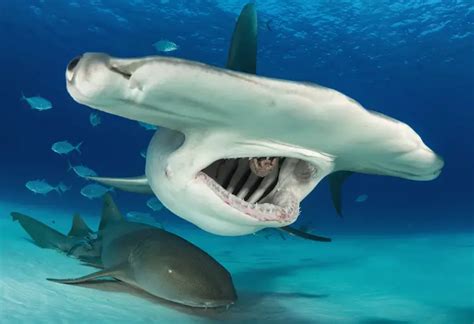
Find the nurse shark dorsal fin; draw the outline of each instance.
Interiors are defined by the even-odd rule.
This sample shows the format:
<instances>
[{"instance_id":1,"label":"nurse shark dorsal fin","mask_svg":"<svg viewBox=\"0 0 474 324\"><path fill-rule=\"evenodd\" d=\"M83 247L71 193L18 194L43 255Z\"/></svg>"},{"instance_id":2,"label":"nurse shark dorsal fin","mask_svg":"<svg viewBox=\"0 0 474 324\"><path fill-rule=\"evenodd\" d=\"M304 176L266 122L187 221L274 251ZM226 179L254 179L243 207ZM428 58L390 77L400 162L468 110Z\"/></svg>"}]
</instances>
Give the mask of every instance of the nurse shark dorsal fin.
<instances>
[{"instance_id":1,"label":"nurse shark dorsal fin","mask_svg":"<svg viewBox=\"0 0 474 324\"><path fill-rule=\"evenodd\" d=\"M77 284L89 282L93 281L96 279L107 277L111 277L119 279L125 276L129 267L128 268L128 263L125 262L113 267L106 269L101 270L81 277L76 278L62 279L47 278L47 280L60 283L69 284Z\"/></svg>"},{"instance_id":2,"label":"nurse shark dorsal fin","mask_svg":"<svg viewBox=\"0 0 474 324\"><path fill-rule=\"evenodd\" d=\"M68 236L80 237L84 237L93 232L84 221L79 214L75 213L73 217L73 221L72 226L68 234Z\"/></svg>"},{"instance_id":3,"label":"nurse shark dorsal fin","mask_svg":"<svg viewBox=\"0 0 474 324\"><path fill-rule=\"evenodd\" d=\"M99 227L99 231L104 230L109 224L114 223L125 221L125 219L122 214L121 214L112 197L109 193L106 193L103 198L103 205L102 214Z\"/></svg>"},{"instance_id":4,"label":"nurse shark dorsal fin","mask_svg":"<svg viewBox=\"0 0 474 324\"><path fill-rule=\"evenodd\" d=\"M257 40L257 15L254 3L248 3L242 10L236 24L232 37L231 45L229 50L226 68L236 71L248 73L252 74L256 74Z\"/></svg>"},{"instance_id":5,"label":"nurse shark dorsal fin","mask_svg":"<svg viewBox=\"0 0 474 324\"><path fill-rule=\"evenodd\" d=\"M11 214L13 221L18 221L23 228L29 235L32 239L35 244L42 248L58 249L64 251L65 247L67 244L67 237L61 233L41 222L36 220L29 216L16 212L12 212Z\"/></svg>"},{"instance_id":6,"label":"nurse shark dorsal fin","mask_svg":"<svg viewBox=\"0 0 474 324\"><path fill-rule=\"evenodd\" d=\"M338 215L342 217L342 186L348 177L353 174L353 172L347 171L336 171L328 176L329 186L330 186L331 198L334 206Z\"/></svg>"}]
</instances>

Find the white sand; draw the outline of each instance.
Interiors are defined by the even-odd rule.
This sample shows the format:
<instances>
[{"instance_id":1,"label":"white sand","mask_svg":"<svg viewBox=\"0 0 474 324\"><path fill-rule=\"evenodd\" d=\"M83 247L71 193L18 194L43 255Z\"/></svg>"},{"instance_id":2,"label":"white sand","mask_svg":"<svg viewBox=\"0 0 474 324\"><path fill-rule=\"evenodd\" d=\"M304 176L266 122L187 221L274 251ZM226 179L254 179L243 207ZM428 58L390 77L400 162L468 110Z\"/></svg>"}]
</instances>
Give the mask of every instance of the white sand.
<instances>
[{"instance_id":1,"label":"white sand","mask_svg":"<svg viewBox=\"0 0 474 324\"><path fill-rule=\"evenodd\" d=\"M218 237L187 228L168 228L203 248L226 266L232 274L239 297L239 302L227 311L204 310L198 311L169 304L146 295L111 284L99 289L98 284L84 287L46 282L45 277L63 278L83 275L95 270L52 250L40 249L29 241L27 235L16 222L12 222L8 212L16 210L37 218L64 232L70 228L70 217L64 214L54 216L53 211L40 210L30 207L0 204L0 323L70 323L74 322L121 323L200 323L224 320L235 323L259 322L281 323L474 323L474 239L473 234L408 236L404 237L334 237L334 242L327 244L310 242L295 238L282 239L276 234L267 239L263 235L233 238ZM96 227L99 216L85 215L85 219L92 228ZM50 223L53 218L57 224Z\"/></svg>"}]
</instances>

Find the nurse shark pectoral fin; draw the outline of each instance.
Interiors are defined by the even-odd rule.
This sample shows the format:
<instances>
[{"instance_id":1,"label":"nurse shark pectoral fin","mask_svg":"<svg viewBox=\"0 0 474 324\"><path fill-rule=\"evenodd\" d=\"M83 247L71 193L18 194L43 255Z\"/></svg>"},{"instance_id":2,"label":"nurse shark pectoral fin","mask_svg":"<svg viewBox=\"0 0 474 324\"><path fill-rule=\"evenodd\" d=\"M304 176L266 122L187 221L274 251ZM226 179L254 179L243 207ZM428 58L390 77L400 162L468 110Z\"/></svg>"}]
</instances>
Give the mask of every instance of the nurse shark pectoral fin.
<instances>
[{"instance_id":1,"label":"nurse shark pectoral fin","mask_svg":"<svg viewBox=\"0 0 474 324\"><path fill-rule=\"evenodd\" d=\"M110 277L118 279L122 278L127 276L128 266L127 262L114 267L98 271L81 277L75 278L61 279L49 278L45 278L49 281L66 284L78 284L92 281L98 279L106 277Z\"/></svg>"},{"instance_id":2,"label":"nurse shark pectoral fin","mask_svg":"<svg viewBox=\"0 0 474 324\"><path fill-rule=\"evenodd\" d=\"M298 217L300 203L324 177L338 171L345 171L392 176L415 180L431 180L439 175L443 166L443 160L424 144L419 135L406 124L368 111L354 100L335 90L311 84L267 78L209 66L201 63L166 57L147 57L140 59L117 59L104 54L89 53L82 56L66 73L68 91L75 100L93 108L130 119L160 126L149 145L146 161L146 179L153 192L167 208L179 216L210 232L223 235L238 235L251 233L266 227L282 227L293 223ZM334 191L339 197L333 198L340 213L340 181ZM125 78L115 70L125 72L131 77Z\"/></svg>"}]
</instances>

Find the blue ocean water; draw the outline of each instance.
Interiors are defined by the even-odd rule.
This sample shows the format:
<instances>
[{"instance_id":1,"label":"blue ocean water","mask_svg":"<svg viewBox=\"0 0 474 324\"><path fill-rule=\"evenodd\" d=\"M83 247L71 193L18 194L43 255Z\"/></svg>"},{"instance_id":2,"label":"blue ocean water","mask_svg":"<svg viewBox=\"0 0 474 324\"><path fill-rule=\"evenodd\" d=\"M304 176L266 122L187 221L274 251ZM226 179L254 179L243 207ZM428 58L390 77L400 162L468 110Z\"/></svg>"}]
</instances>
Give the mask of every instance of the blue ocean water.
<instances>
[{"instance_id":1,"label":"blue ocean water","mask_svg":"<svg viewBox=\"0 0 474 324\"><path fill-rule=\"evenodd\" d=\"M416 255L408 255L410 248L401 247L409 261L396 264L398 250L392 244L415 244L421 240L431 255L430 261L440 260L444 265L423 287L426 295L435 284L449 290L450 284L440 284L443 271L455 277L453 287L465 287L459 294L467 302L461 305L454 297L447 302L453 308L459 307L463 320L474 318L473 250L474 214L474 148L472 144L474 115L474 4L470 1L285 1L257 1L259 28L257 73L264 76L315 83L335 89L355 99L364 106L406 122L422 137L425 143L444 158L445 166L439 178L426 182L359 174L352 176L344 186L344 218L338 217L331 204L327 182L323 182L302 202L302 214L297 224L307 224L317 232L348 244L347 235L354 242L370 242L367 236L388 237L386 261L379 249L374 255L381 257L374 270L388 272L413 266ZM102 176L130 176L143 174L145 160L140 154L154 134L133 121L101 113L102 123L95 128L88 122L91 109L74 102L66 90L64 73L68 62L77 55L86 52L104 52L117 57L138 57L158 54L152 44L165 38L176 43L179 50L160 54L203 62L221 67L225 65L230 38L237 16L246 1L219 0L183 1L166 0L156 1L137 0L39 1L0 1L0 85L3 110L0 122L1 182L0 186L1 218L9 220L9 208L28 208L33 216L35 210L54 210L63 212L53 217L59 222L68 221L74 210L89 215L98 215L101 200L88 200L78 192L87 183L68 169L68 159L74 164L85 164ZM47 196L35 195L25 187L26 181L43 178L52 184L63 182L72 189L61 195L51 191ZM118 191L115 196L123 211L151 212L146 205L147 197ZM158 215L168 228L189 229L191 237L202 235L212 242L219 242L214 236L204 233L163 209ZM66 158L51 151L52 143L67 139L74 144L82 142L81 153L73 152ZM51 101L54 108L44 111L32 110L21 98L23 92L27 96L41 95ZM258 243L276 245L302 244L295 239L284 240L275 235ZM465 263L459 265L442 246L463 246L460 256ZM394 309L412 307L401 302L390 311L390 319L410 322L409 313L398 318ZM277 269L288 258L273 259L263 276L277 276L270 269ZM301 259L315 257L311 245L305 245ZM361 318L385 318L366 305L367 313ZM259 263L256 257L248 259L247 278L252 280L252 262ZM352 316L346 317L317 317L322 321L345 321ZM309 293L293 282L283 286L293 288L293 292ZM379 291L387 288L390 278L380 279ZM245 286L242 269L235 268L241 286ZM265 292L278 291L278 279L274 285L265 286ZM364 249L360 245L356 255L365 261ZM351 273L345 265L341 274L351 279ZM437 318L439 323L449 323L450 316ZM342 279L335 271L326 280ZM419 307L412 314L433 312ZM390 304L394 299L387 298L376 305ZM365 278L362 272L353 275L359 281ZM237 238L222 238L222 242L236 242ZM327 313L342 311L328 306ZM297 275L288 270L288 281ZM342 302L353 303L349 294ZM454 269L466 271L456 277ZM206 240L201 237L196 240L207 246ZM411 316L417 322L428 318ZM237 255L246 257L245 248ZM1 258L9 254L4 247ZM307 302L306 311L315 305ZM1 275L8 280L9 271ZM329 245L323 248L330 255ZM290 264L301 264L297 259ZM360 303L361 296L353 297ZM443 304L442 298L434 303Z\"/></svg>"}]
</instances>

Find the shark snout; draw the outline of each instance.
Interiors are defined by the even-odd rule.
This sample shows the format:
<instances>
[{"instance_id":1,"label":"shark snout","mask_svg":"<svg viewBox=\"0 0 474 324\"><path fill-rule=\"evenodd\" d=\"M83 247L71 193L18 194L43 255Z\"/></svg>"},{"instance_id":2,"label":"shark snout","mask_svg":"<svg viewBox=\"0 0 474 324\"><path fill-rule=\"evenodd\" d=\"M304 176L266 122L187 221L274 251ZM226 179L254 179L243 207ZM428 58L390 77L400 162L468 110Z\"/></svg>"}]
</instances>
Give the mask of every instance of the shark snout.
<instances>
[{"instance_id":1,"label":"shark snout","mask_svg":"<svg viewBox=\"0 0 474 324\"><path fill-rule=\"evenodd\" d=\"M428 181L437 178L440 174L444 165L444 161L442 157L434 152L426 146L422 146L412 151L402 154L386 165L379 167L386 172L384 174L396 176L407 179L419 181Z\"/></svg>"}]
</instances>

